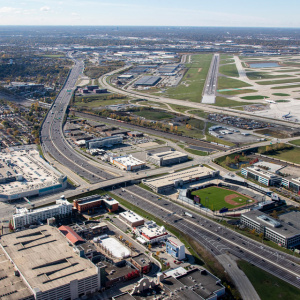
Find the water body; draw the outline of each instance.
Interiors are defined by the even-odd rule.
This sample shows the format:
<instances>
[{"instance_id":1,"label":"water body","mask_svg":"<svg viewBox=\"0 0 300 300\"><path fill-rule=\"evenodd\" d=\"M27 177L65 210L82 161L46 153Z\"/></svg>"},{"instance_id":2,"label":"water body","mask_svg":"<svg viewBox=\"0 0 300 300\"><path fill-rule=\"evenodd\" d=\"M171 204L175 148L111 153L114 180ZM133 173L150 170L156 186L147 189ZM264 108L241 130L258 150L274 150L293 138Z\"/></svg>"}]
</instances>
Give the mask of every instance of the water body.
<instances>
[{"instance_id":1,"label":"water body","mask_svg":"<svg viewBox=\"0 0 300 300\"><path fill-rule=\"evenodd\" d=\"M249 64L250 66L250 68L266 68L277 67L281 66L277 63L272 62L270 63L257 63Z\"/></svg>"}]
</instances>

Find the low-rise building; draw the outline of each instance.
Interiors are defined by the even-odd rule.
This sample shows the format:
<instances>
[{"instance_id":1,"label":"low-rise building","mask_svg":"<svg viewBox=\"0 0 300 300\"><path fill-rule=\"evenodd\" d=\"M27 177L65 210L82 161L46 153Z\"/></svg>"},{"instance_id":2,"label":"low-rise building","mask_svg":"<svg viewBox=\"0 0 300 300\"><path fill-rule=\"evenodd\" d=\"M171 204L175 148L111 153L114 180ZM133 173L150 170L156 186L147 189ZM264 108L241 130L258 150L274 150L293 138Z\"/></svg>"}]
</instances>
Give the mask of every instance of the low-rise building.
<instances>
[{"instance_id":1,"label":"low-rise building","mask_svg":"<svg viewBox=\"0 0 300 300\"><path fill-rule=\"evenodd\" d=\"M119 219L121 220L133 228L136 227L140 226L144 224L144 220L141 216L137 214L132 211L128 210L130 211L126 211L119 214Z\"/></svg>"},{"instance_id":2,"label":"low-rise building","mask_svg":"<svg viewBox=\"0 0 300 300\"><path fill-rule=\"evenodd\" d=\"M241 174L247 178L250 178L255 180L267 186L271 186L273 185L280 184L281 182L281 178L280 176L255 166L249 166L251 167L242 168L241 173Z\"/></svg>"},{"instance_id":3,"label":"low-rise building","mask_svg":"<svg viewBox=\"0 0 300 300\"><path fill-rule=\"evenodd\" d=\"M188 159L188 155L183 153L179 151L167 151L165 152L157 153L151 154L153 153L147 153L147 160L152 163L158 166L163 166L176 164L186 162Z\"/></svg>"},{"instance_id":4,"label":"low-rise building","mask_svg":"<svg viewBox=\"0 0 300 300\"><path fill-rule=\"evenodd\" d=\"M143 253L141 253L136 256L130 258L130 262L138 269L140 273L145 274L146 274L150 271L151 267L151 262L148 256L147 256Z\"/></svg>"},{"instance_id":5,"label":"low-rise building","mask_svg":"<svg viewBox=\"0 0 300 300\"><path fill-rule=\"evenodd\" d=\"M299 193L300 189L300 177L296 178L290 176L288 177L283 177L281 181L281 183L284 187L292 190L293 192L298 193Z\"/></svg>"},{"instance_id":6,"label":"low-rise building","mask_svg":"<svg viewBox=\"0 0 300 300\"><path fill-rule=\"evenodd\" d=\"M203 167L199 166L199 167L190 168L183 171L177 172L163 176L147 180L143 180L143 183L148 186L157 193L163 193L174 188L180 187L188 183L196 181L204 180L204 179L216 177L219 173L219 171L216 171L203 166Z\"/></svg>"},{"instance_id":7,"label":"low-rise building","mask_svg":"<svg viewBox=\"0 0 300 300\"><path fill-rule=\"evenodd\" d=\"M97 195L91 195L93 196L88 196L83 198L77 199L73 201L74 208L76 208L80 213L94 209L94 208L105 207L108 211L112 212L118 210L118 206L119 202L111 197L107 196L105 197Z\"/></svg>"},{"instance_id":8,"label":"low-rise building","mask_svg":"<svg viewBox=\"0 0 300 300\"><path fill-rule=\"evenodd\" d=\"M130 171L134 171L142 169L145 165L145 162L142 161L133 157L132 155L125 156L113 157L111 158L111 162L119 168L123 170Z\"/></svg>"},{"instance_id":9,"label":"low-rise building","mask_svg":"<svg viewBox=\"0 0 300 300\"><path fill-rule=\"evenodd\" d=\"M289 214L282 215L281 219L277 220L262 212L258 210L253 210L241 215L240 223L251 229L253 229L258 233L263 233L264 237L278 244L283 247L290 248L297 247L300 243L300 225L296 218L293 218L294 214L288 215Z\"/></svg>"},{"instance_id":10,"label":"low-rise building","mask_svg":"<svg viewBox=\"0 0 300 300\"><path fill-rule=\"evenodd\" d=\"M115 135L110 137L105 137L97 138L86 141L86 148L88 149L92 149L106 147L110 147L117 144L121 144L123 141L123 137L119 135Z\"/></svg>"},{"instance_id":11,"label":"low-rise building","mask_svg":"<svg viewBox=\"0 0 300 300\"><path fill-rule=\"evenodd\" d=\"M166 230L164 226L159 226L153 221L148 221L142 226L137 227L134 231L135 231L136 235L140 238L140 242L145 243L143 242L151 244L156 243L163 241L164 241L168 238L169 234Z\"/></svg>"},{"instance_id":12,"label":"low-rise building","mask_svg":"<svg viewBox=\"0 0 300 300\"><path fill-rule=\"evenodd\" d=\"M56 200L56 205L49 206L32 210L25 208L16 209L16 213L13 216L13 224L14 228L18 228L41 222L53 217L61 217L71 215L73 205L64 199Z\"/></svg>"},{"instance_id":13,"label":"low-rise building","mask_svg":"<svg viewBox=\"0 0 300 300\"><path fill-rule=\"evenodd\" d=\"M181 260L185 259L185 245L180 241L179 240L172 237L169 237L166 242L166 252L176 259Z\"/></svg>"}]
</instances>

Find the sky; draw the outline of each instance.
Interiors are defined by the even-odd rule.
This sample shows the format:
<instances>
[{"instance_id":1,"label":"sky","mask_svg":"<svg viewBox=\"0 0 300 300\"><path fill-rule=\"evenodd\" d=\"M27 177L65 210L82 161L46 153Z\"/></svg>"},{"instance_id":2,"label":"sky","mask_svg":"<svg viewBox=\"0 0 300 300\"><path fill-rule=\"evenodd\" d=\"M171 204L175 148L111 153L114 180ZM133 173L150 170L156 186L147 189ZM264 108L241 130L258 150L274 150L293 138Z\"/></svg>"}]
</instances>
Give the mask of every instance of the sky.
<instances>
[{"instance_id":1,"label":"sky","mask_svg":"<svg viewBox=\"0 0 300 300\"><path fill-rule=\"evenodd\" d=\"M300 8L300 0L294 0L283 1L275 0L173 0L52 0L0 0L0 25L120 25L155 26L218 26L241 27L300 27L300 20L299 16Z\"/></svg>"}]
</instances>

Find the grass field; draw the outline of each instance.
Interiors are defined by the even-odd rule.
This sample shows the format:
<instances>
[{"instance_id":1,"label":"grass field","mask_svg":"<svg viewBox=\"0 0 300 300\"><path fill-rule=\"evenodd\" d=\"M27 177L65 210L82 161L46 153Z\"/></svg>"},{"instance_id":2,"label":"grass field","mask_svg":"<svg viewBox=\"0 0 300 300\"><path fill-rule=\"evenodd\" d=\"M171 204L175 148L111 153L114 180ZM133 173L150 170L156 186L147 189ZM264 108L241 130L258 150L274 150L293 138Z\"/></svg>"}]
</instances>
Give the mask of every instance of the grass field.
<instances>
[{"instance_id":1,"label":"grass field","mask_svg":"<svg viewBox=\"0 0 300 300\"><path fill-rule=\"evenodd\" d=\"M247 262L243 261L238 261L238 265L243 271L249 279L257 292L261 300L281 300L288 299L299 300L300 296L299 289L270 274Z\"/></svg>"},{"instance_id":2,"label":"grass field","mask_svg":"<svg viewBox=\"0 0 300 300\"><path fill-rule=\"evenodd\" d=\"M250 87L251 85L245 82L238 80L230 78L220 76L219 78L218 76L218 90L221 89L239 88L244 87Z\"/></svg>"},{"instance_id":3,"label":"grass field","mask_svg":"<svg viewBox=\"0 0 300 300\"><path fill-rule=\"evenodd\" d=\"M157 102L147 101L132 100L129 102L151 107L153 107L166 108L164 109L168 108L165 104Z\"/></svg>"},{"instance_id":4,"label":"grass field","mask_svg":"<svg viewBox=\"0 0 300 300\"><path fill-rule=\"evenodd\" d=\"M249 89L236 89L238 90L223 91L219 92L220 94L227 95L236 95L250 93L257 92L257 90Z\"/></svg>"},{"instance_id":5,"label":"grass field","mask_svg":"<svg viewBox=\"0 0 300 300\"><path fill-rule=\"evenodd\" d=\"M288 77L296 77L292 75L271 75L267 72L247 72L247 76L250 80L267 79L285 78Z\"/></svg>"},{"instance_id":6,"label":"grass field","mask_svg":"<svg viewBox=\"0 0 300 300\"><path fill-rule=\"evenodd\" d=\"M260 95L257 95L253 96L249 96L241 97L241 99L250 100L260 100L265 98L269 98L270 97Z\"/></svg>"},{"instance_id":7,"label":"grass field","mask_svg":"<svg viewBox=\"0 0 300 300\"><path fill-rule=\"evenodd\" d=\"M294 85L280 86L273 87L270 89L283 89L296 88L300 87L300 83L299 85Z\"/></svg>"},{"instance_id":8,"label":"grass field","mask_svg":"<svg viewBox=\"0 0 300 300\"><path fill-rule=\"evenodd\" d=\"M171 98L182 100L186 100L194 102L200 102L202 98L202 92L210 65L211 64L212 54L201 54L197 55L192 55L192 63L186 65L188 69L180 83L177 87L170 88L166 91L164 95Z\"/></svg>"},{"instance_id":9,"label":"grass field","mask_svg":"<svg viewBox=\"0 0 300 300\"><path fill-rule=\"evenodd\" d=\"M227 76L234 77L239 77L239 74L235 63L230 63L232 64L227 64L219 67L219 73L223 74Z\"/></svg>"},{"instance_id":10,"label":"grass field","mask_svg":"<svg viewBox=\"0 0 300 300\"><path fill-rule=\"evenodd\" d=\"M210 208L212 210L219 210L224 207L226 207L229 209L240 207L246 204L249 198L246 197L233 191L224 189L223 188L213 187L209 187L203 189L192 192L192 195L196 195L199 196L201 204L206 207ZM231 199L232 203L227 203L231 201L225 202L225 198L229 196Z\"/></svg>"},{"instance_id":11,"label":"grass field","mask_svg":"<svg viewBox=\"0 0 300 300\"><path fill-rule=\"evenodd\" d=\"M255 82L258 84L261 85L269 85L280 84L291 83L295 83L300 82L300 80L298 77L297 79L293 79L279 80L262 81Z\"/></svg>"},{"instance_id":12,"label":"grass field","mask_svg":"<svg viewBox=\"0 0 300 300\"><path fill-rule=\"evenodd\" d=\"M279 73L288 72L296 72L300 71L300 69L289 69L291 70L288 69L286 70L278 70L274 72L281 72Z\"/></svg>"},{"instance_id":13,"label":"grass field","mask_svg":"<svg viewBox=\"0 0 300 300\"><path fill-rule=\"evenodd\" d=\"M292 148L294 149L288 150L278 151L273 155L268 154L268 156L283 160L289 162L300 164L300 148L296 147Z\"/></svg>"},{"instance_id":14,"label":"grass field","mask_svg":"<svg viewBox=\"0 0 300 300\"><path fill-rule=\"evenodd\" d=\"M271 95L278 96L290 96L290 94L282 93L274 93Z\"/></svg>"},{"instance_id":15,"label":"grass field","mask_svg":"<svg viewBox=\"0 0 300 300\"><path fill-rule=\"evenodd\" d=\"M300 139L292 141L291 141L288 143L295 145L300 146Z\"/></svg>"},{"instance_id":16,"label":"grass field","mask_svg":"<svg viewBox=\"0 0 300 300\"><path fill-rule=\"evenodd\" d=\"M76 97L75 102L75 106L80 107L96 108L104 106L111 105L119 104L128 103L128 99L127 98L123 98L121 99L117 97L115 99L111 99L107 100L103 99L105 97L103 96L91 96L93 97L88 97L86 98L90 101L85 103L81 100L85 98L86 97Z\"/></svg>"},{"instance_id":17,"label":"grass field","mask_svg":"<svg viewBox=\"0 0 300 300\"><path fill-rule=\"evenodd\" d=\"M143 117L148 120L159 120L170 119L174 117L174 115L168 113L163 111L145 110L141 111L135 112L133 113L138 116Z\"/></svg>"},{"instance_id":18,"label":"grass field","mask_svg":"<svg viewBox=\"0 0 300 300\"><path fill-rule=\"evenodd\" d=\"M251 105L255 103L253 102L241 102L221 97L216 97L216 102L212 105L223 107L233 107L247 105Z\"/></svg>"}]
</instances>

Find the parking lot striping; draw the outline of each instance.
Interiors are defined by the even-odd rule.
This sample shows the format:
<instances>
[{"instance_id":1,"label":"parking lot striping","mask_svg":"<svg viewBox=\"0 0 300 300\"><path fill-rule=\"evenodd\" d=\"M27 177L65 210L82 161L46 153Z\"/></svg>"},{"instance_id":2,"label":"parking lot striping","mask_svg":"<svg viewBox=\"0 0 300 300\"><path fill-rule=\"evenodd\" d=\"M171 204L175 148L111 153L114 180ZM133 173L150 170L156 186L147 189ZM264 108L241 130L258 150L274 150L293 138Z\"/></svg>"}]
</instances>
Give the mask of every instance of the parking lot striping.
<instances>
[{"instance_id":1,"label":"parking lot striping","mask_svg":"<svg viewBox=\"0 0 300 300\"><path fill-rule=\"evenodd\" d=\"M273 261L263 256L263 257L248 249L240 245L235 243L223 236L221 236L222 238L228 242L236 247L237 246L247 252L249 252L260 259L263 259L274 265L278 268L280 268L286 271L291 274L295 275L296 277L300 276L300 271L299 274L292 271L282 266L277 264ZM126 191L134 195L143 200L148 202L153 205L153 204L158 207L172 214L173 214L173 212L167 209L163 208L159 205L150 201L150 200L143 198L135 193L130 191L129 191L125 188ZM200 227L198 224L188 219L184 220L188 222L215 236L219 237L221 237L215 233L214 232L209 230L203 226ZM224 229L223 225L217 224L214 225L222 226ZM214 221L210 220L208 220L214 223L216 223ZM165 201L170 201L168 200L164 198ZM226 229L231 231L231 229L226 228ZM157 195L153 194L154 196L158 197ZM185 227L187 225L181 224ZM275 251L274 251L274 253L279 253ZM234 233L233 230L232 233Z\"/></svg>"}]
</instances>

